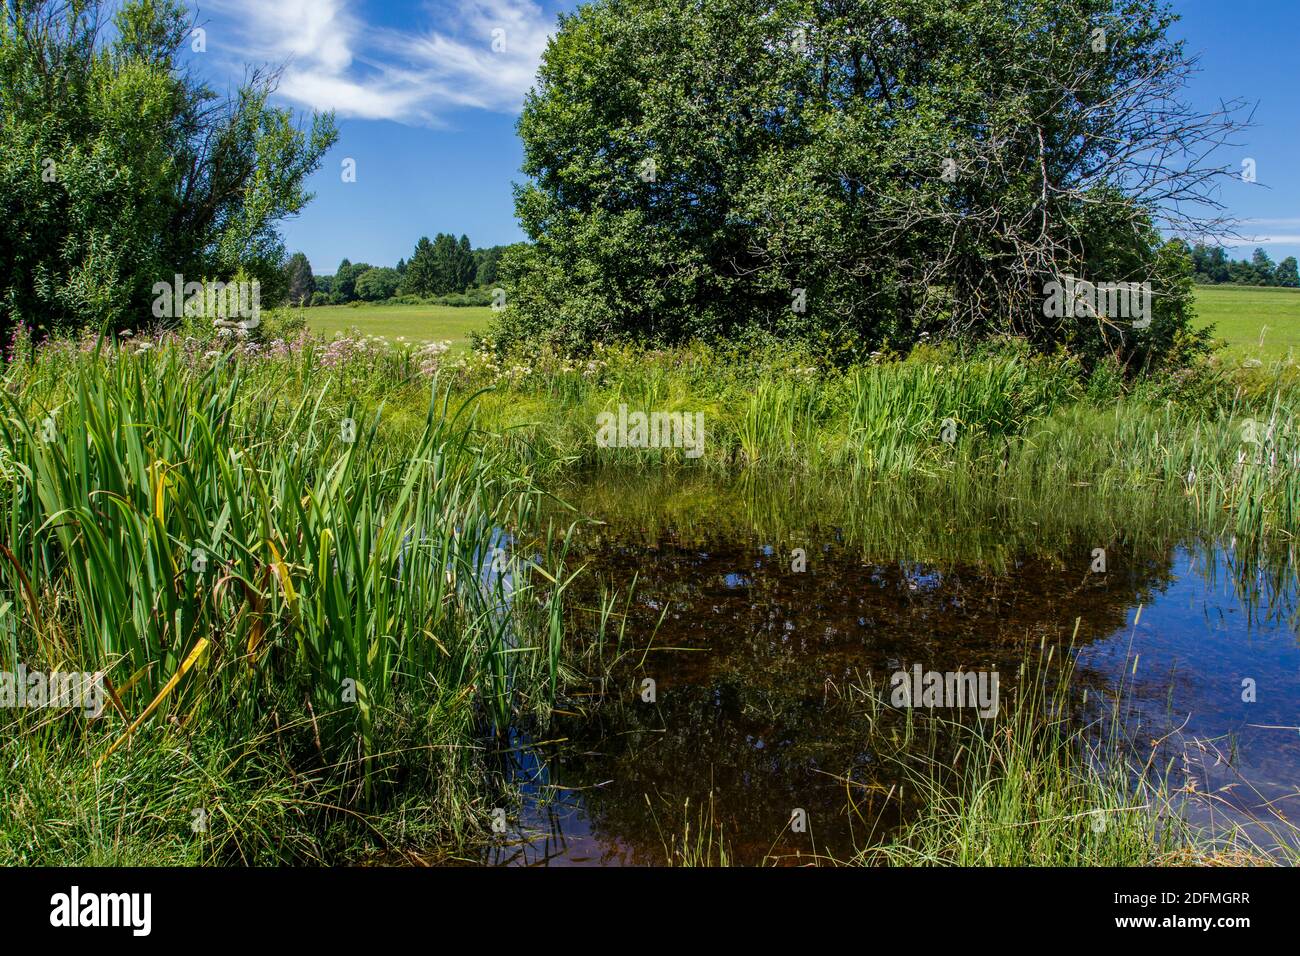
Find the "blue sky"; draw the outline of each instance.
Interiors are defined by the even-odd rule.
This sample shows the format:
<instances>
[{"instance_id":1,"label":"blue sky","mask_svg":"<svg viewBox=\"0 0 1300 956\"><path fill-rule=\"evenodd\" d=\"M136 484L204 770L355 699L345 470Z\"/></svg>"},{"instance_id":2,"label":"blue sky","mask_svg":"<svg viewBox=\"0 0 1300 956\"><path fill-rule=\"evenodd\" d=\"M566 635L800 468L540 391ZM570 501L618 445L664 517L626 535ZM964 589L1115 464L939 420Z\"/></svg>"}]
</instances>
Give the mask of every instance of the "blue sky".
<instances>
[{"instance_id":1,"label":"blue sky","mask_svg":"<svg viewBox=\"0 0 1300 956\"><path fill-rule=\"evenodd\" d=\"M1224 152L1223 160L1239 168L1243 158L1255 159L1257 183L1226 182L1219 198L1242 223L1236 231L1257 241L1229 248L1233 258L1247 257L1256 245L1263 245L1275 261L1289 255L1300 257L1300 77L1300 0L1179 0L1171 5L1182 18L1174 33L1187 42L1188 51L1199 56L1201 70L1188 89L1189 102L1203 109L1212 109L1221 101L1241 97L1256 105L1252 127L1236 138L1244 145Z\"/></svg>"},{"instance_id":2,"label":"blue sky","mask_svg":"<svg viewBox=\"0 0 1300 956\"><path fill-rule=\"evenodd\" d=\"M523 239L513 214L512 182L519 181L522 152L513 127L557 13L577 8L578 0L199 0L199 21L206 31L206 52L193 54L195 66L221 86L242 75L245 63L286 63L278 100L299 110L336 110L341 138L309 185L318 196L302 215L283 226L289 250L305 252L317 273L332 273L342 258L389 266L408 254L418 237L443 232L467 233L476 247ZM1258 104L1254 126L1239 137L1243 146L1222 154L1224 164L1255 159L1257 183L1227 182L1220 197L1253 241L1231 250L1234 257L1248 256L1255 245L1264 245L1275 260L1300 253L1300 184L1296 166L1300 148L1300 84L1296 80L1300 33L1300 0L1175 0L1173 7L1184 18L1175 31L1202 60L1188 96L1203 109L1238 96ZM343 182L341 163L355 159L356 182Z\"/></svg>"}]
</instances>

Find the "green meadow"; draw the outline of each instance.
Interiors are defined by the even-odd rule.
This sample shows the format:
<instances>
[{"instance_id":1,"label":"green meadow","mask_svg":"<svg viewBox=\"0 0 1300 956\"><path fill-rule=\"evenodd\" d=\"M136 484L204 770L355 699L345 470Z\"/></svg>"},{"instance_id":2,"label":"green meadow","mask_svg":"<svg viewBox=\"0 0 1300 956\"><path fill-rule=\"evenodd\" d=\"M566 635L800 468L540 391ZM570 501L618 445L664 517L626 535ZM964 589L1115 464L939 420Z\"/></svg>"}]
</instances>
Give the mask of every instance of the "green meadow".
<instances>
[{"instance_id":1,"label":"green meadow","mask_svg":"<svg viewBox=\"0 0 1300 956\"><path fill-rule=\"evenodd\" d=\"M1205 325L1214 324L1216 337L1225 341L1230 351L1244 357L1267 359L1287 357L1300 343L1300 289L1235 286L1220 286L1198 286L1196 290L1196 306L1199 320Z\"/></svg>"},{"instance_id":2,"label":"green meadow","mask_svg":"<svg viewBox=\"0 0 1300 956\"><path fill-rule=\"evenodd\" d=\"M1300 289L1229 286L1197 286L1195 303L1201 325L1214 325L1216 338L1223 340L1228 350L1241 357L1266 359L1284 358L1300 344ZM492 313L489 308L430 305L366 305L356 306L328 306L307 310L309 329L326 337L353 330L395 341L401 338L413 343L450 340L453 352L466 348L470 332L481 332L488 326Z\"/></svg>"},{"instance_id":3,"label":"green meadow","mask_svg":"<svg viewBox=\"0 0 1300 956\"><path fill-rule=\"evenodd\" d=\"M450 340L453 352L467 347L470 332L485 330L492 313L489 307L430 305L381 305L363 304L358 306L326 306L309 309L307 313L309 327L312 332L331 337L336 334L356 330L393 341L403 338L412 344Z\"/></svg>"}]
</instances>

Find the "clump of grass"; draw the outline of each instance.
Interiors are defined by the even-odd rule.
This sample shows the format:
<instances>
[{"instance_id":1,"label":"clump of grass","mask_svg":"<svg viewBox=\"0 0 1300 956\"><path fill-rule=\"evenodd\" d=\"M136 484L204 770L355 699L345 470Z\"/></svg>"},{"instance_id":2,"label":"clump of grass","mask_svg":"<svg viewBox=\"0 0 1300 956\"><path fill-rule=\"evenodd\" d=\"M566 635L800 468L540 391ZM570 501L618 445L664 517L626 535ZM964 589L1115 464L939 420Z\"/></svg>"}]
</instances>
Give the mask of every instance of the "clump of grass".
<instances>
[{"instance_id":1,"label":"clump of grass","mask_svg":"<svg viewBox=\"0 0 1300 956\"><path fill-rule=\"evenodd\" d=\"M1004 499L1049 497L1055 505L1084 490L1095 496L1146 497L1167 511L1187 512L1198 531L1255 538L1300 532L1300 448L1293 422L1300 398L1294 367L1228 368L1214 358L1192 368L1162 371L1128 384L1117 374L1088 376L1070 357L1033 356L1011 343L964 353L956 348L921 348L906 360L880 359L842 369L823 366L799 353L742 355L698 345L669 351L601 350L594 369L553 356L505 369L473 361L455 368L457 388L492 380L498 389L483 405L483 415L525 460L549 462L562 471L645 467L801 475L827 483L923 482L990 486ZM702 458L688 460L680 449L596 448L595 417L624 403L632 410L703 412L706 436Z\"/></svg>"},{"instance_id":2,"label":"clump of grass","mask_svg":"<svg viewBox=\"0 0 1300 956\"><path fill-rule=\"evenodd\" d=\"M712 791L706 804L697 806L692 816L689 798L682 809L681 837L676 832L665 838L661 829L660 835L663 842L664 856L670 866L689 868L725 868L733 865L722 824L717 818ZM658 828L658 821L648 795L646 801L648 809Z\"/></svg>"},{"instance_id":3,"label":"clump of grass","mask_svg":"<svg viewBox=\"0 0 1300 956\"><path fill-rule=\"evenodd\" d=\"M214 862L265 865L290 862L321 863L331 859L328 815L318 806L322 793L305 788L276 747L259 738L229 744L213 733L169 734L162 728L148 727L127 753L103 767L95 766L105 738L94 733L70 735L62 720L38 727L30 718L7 720L0 749L0 787L5 795L0 810L0 865L19 866L56 864L86 866L195 865Z\"/></svg>"},{"instance_id":4,"label":"clump of grass","mask_svg":"<svg viewBox=\"0 0 1300 956\"><path fill-rule=\"evenodd\" d=\"M221 787L231 780L257 795L261 823L244 818L223 853L247 859L241 839L272 849L278 842L268 821L290 802L311 817L385 812L419 794L447 834L474 829L482 743L519 721L544 718L561 682L563 600L570 578L551 539L531 537L539 489L472 421L472 396L455 399L432 384L422 426L387 433L383 411L332 400L333 372L308 366L281 378L234 359L195 365L178 346L141 353L97 352L66 361L67 381L4 393L0 432L0 496L5 544L0 569L0 667L103 672L113 708L99 721L65 713L39 731L14 724L23 737L44 734L32 775L69 772L61 748L92 768L72 791L117 806L101 779L122 779L148 753L180 775L198 750L220 755L207 769ZM286 773L294 785L271 784Z\"/></svg>"},{"instance_id":5,"label":"clump of grass","mask_svg":"<svg viewBox=\"0 0 1300 956\"><path fill-rule=\"evenodd\" d=\"M904 757L909 783L919 796L919 814L887 843L861 850L855 862L863 865L942 866L1145 866L1208 862L1219 858L1210 839L1187 822L1176 794L1151 760L1143 761L1124 738L1117 705L1101 716L1084 719L1083 699L1072 691L1070 661L1052 671L1053 649L1047 650L1035 676L1023 664L1015 704L987 723L925 718L932 743L930 756L915 763ZM1262 853L1242 850L1233 859L1270 862ZM941 755L932 742L949 741Z\"/></svg>"}]
</instances>

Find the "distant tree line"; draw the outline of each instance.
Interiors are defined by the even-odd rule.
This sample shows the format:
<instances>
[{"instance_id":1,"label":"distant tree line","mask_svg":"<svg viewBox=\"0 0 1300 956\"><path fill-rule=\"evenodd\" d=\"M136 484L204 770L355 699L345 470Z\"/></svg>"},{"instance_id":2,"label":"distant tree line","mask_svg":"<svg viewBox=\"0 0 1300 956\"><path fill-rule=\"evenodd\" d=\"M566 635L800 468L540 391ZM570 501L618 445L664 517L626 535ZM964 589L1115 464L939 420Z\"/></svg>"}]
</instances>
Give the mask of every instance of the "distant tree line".
<instances>
[{"instance_id":1,"label":"distant tree line","mask_svg":"<svg viewBox=\"0 0 1300 956\"><path fill-rule=\"evenodd\" d=\"M356 301L375 302L397 299L427 300L482 291L480 298L486 299L488 292L498 281L498 265L506 246L473 249L468 236L438 233L432 241L426 236L419 239L409 259L400 259L395 267L377 266L362 262L354 263L345 258L332 275L314 276L305 254L295 253L288 261L285 268L290 303L297 305L339 305Z\"/></svg>"},{"instance_id":2,"label":"distant tree line","mask_svg":"<svg viewBox=\"0 0 1300 956\"><path fill-rule=\"evenodd\" d=\"M1300 287L1300 275L1295 257L1288 257L1275 265L1264 248L1256 248L1250 260L1230 260L1222 247L1212 247L1198 242L1191 250L1195 281L1204 284L1231 284L1295 288Z\"/></svg>"}]
</instances>

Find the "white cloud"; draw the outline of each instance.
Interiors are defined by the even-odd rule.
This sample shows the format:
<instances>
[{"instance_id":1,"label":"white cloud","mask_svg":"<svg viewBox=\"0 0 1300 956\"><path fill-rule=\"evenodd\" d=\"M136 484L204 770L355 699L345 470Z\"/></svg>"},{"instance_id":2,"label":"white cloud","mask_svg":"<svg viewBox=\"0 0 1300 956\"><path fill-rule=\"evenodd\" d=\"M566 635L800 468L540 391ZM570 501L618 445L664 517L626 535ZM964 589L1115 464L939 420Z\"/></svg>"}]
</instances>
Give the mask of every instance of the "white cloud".
<instances>
[{"instance_id":1,"label":"white cloud","mask_svg":"<svg viewBox=\"0 0 1300 956\"><path fill-rule=\"evenodd\" d=\"M1251 247L1277 245L1300 245L1300 234L1253 234L1243 227L1236 236L1223 236L1211 237L1212 242L1230 248Z\"/></svg>"},{"instance_id":2,"label":"white cloud","mask_svg":"<svg viewBox=\"0 0 1300 956\"><path fill-rule=\"evenodd\" d=\"M1220 232L1186 237L1189 241L1221 246L1232 251L1271 246L1300 246L1300 232L1295 231L1300 225L1300 217L1282 217L1278 218L1247 218L1236 221L1235 225Z\"/></svg>"},{"instance_id":3,"label":"white cloud","mask_svg":"<svg viewBox=\"0 0 1300 956\"><path fill-rule=\"evenodd\" d=\"M339 0L209 0L200 11L220 16L209 29L210 49L229 51L228 68L242 70L243 61L286 63L279 88L280 95L314 110L335 110L341 116L431 124L450 109L473 108L510 113L519 111L554 23L554 15L532 0L438 0L413 8L410 27L400 30L366 24L356 4ZM220 43L223 31L229 31L235 42Z\"/></svg>"},{"instance_id":4,"label":"white cloud","mask_svg":"<svg viewBox=\"0 0 1300 956\"><path fill-rule=\"evenodd\" d=\"M553 17L547 16L537 4L526 0L456 0L453 10L439 18L428 30L416 34L387 31L382 40L386 48L408 63L417 64L423 80L438 101L505 112L517 112L527 91L531 87L537 66L552 27Z\"/></svg>"}]
</instances>

